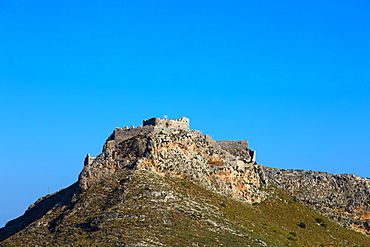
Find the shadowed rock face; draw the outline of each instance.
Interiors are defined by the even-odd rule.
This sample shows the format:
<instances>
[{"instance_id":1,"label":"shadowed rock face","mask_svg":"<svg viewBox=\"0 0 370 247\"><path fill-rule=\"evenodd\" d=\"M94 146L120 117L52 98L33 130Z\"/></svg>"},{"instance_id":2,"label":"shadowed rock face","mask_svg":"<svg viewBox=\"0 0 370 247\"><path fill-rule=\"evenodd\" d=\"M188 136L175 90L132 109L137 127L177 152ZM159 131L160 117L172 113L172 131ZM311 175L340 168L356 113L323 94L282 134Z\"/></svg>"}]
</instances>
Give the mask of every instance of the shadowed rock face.
<instances>
[{"instance_id":1,"label":"shadowed rock face","mask_svg":"<svg viewBox=\"0 0 370 247\"><path fill-rule=\"evenodd\" d=\"M266 172L270 181L281 188L290 195L294 196L302 202L332 219L343 225L351 227L363 233L370 234L370 179L360 177L350 174L333 174L322 172L295 170L283 170L266 168Z\"/></svg>"}]
</instances>

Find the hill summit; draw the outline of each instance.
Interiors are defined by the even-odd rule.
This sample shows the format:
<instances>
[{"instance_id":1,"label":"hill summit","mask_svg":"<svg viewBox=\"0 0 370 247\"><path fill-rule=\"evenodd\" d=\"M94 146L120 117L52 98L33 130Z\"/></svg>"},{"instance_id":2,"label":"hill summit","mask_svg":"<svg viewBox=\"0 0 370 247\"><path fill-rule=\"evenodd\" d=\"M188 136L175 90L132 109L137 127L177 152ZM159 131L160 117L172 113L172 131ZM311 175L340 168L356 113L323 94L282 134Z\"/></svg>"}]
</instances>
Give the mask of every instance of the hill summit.
<instances>
[{"instance_id":1,"label":"hill summit","mask_svg":"<svg viewBox=\"0 0 370 247\"><path fill-rule=\"evenodd\" d=\"M334 246L367 246L368 239L365 235L343 228L324 216L317 213L306 206L307 202L298 196L294 198L285 189L281 173L276 170L259 165L256 161L256 152L250 149L246 140L238 141L215 141L208 135L203 135L201 131L189 129L189 118L184 117L179 119L167 119L153 118L143 121L143 126L116 128L103 145L102 153L96 157L86 156L83 168L76 183L65 189L42 198L29 207L23 216L9 222L0 231L0 246L180 246L216 246L220 245L237 246L317 246L328 243ZM360 228L366 233L366 220L362 219ZM360 205L365 206L364 201L355 201ZM337 193L335 198L341 198L342 194ZM319 210L321 204L315 201Z\"/></svg>"},{"instance_id":2,"label":"hill summit","mask_svg":"<svg viewBox=\"0 0 370 247\"><path fill-rule=\"evenodd\" d=\"M189 129L189 118L172 119L165 119L153 118L143 121L143 126L134 127L116 128L104 145L102 154L97 157L86 156L85 166L80 175L78 183L81 190L85 190L105 177L109 176L119 170L127 168L145 170L166 176L183 178L191 181L205 188L217 193L250 203L259 202L264 198L264 193L257 189L267 182L265 173L261 166L255 162L255 152L249 149L247 141L238 141L220 142L214 141L209 135L204 135L199 131ZM234 156L229 152L239 152L240 156Z\"/></svg>"}]
</instances>

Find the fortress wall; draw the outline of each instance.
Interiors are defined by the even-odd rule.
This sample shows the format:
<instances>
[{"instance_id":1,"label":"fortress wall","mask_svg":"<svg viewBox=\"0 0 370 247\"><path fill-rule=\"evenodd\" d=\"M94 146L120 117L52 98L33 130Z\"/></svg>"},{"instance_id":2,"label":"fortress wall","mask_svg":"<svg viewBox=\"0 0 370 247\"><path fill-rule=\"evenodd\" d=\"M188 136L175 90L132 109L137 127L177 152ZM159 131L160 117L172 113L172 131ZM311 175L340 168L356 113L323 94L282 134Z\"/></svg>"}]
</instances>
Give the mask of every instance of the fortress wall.
<instances>
[{"instance_id":1,"label":"fortress wall","mask_svg":"<svg viewBox=\"0 0 370 247\"><path fill-rule=\"evenodd\" d=\"M209 135L204 135L205 140L213 145L216 145L218 143Z\"/></svg>"},{"instance_id":2,"label":"fortress wall","mask_svg":"<svg viewBox=\"0 0 370 247\"><path fill-rule=\"evenodd\" d=\"M146 127L130 128L116 128L114 131L114 140L117 142L121 142L135 136L140 134L144 134L154 131L154 126L144 126Z\"/></svg>"},{"instance_id":3,"label":"fortress wall","mask_svg":"<svg viewBox=\"0 0 370 247\"><path fill-rule=\"evenodd\" d=\"M244 140L240 141L217 141L216 143L223 149L236 156L243 159L247 162L256 162L256 151L253 151L249 149L247 140Z\"/></svg>"},{"instance_id":4,"label":"fortress wall","mask_svg":"<svg viewBox=\"0 0 370 247\"><path fill-rule=\"evenodd\" d=\"M240 149L245 150L249 148L249 145L247 140L243 140L239 141L217 141L217 142L222 148L229 149Z\"/></svg>"},{"instance_id":5,"label":"fortress wall","mask_svg":"<svg viewBox=\"0 0 370 247\"><path fill-rule=\"evenodd\" d=\"M167 128L178 128L189 129L189 119L185 117L183 117L179 119L167 119L153 118L146 120L143 121L143 126L159 126Z\"/></svg>"},{"instance_id":6,"label":"fortress wall","mask_svg":"<svg viewBox=\"0 0 370 247\"><path fill-rule=\"evenodd\" d=\"M148 125L154 126L159 124L161 119L157 118L150 118L152 119L144 120L143 121L143 126L150 126Z\"/></svg>"},{"instance_id":7,"label":"fortress wall","mask_svg":"<svg viewBox=\"0 0 370 247\"><path fill-rule=\"evenodd\" d=\"M175 119L176 120L165 119L153 118L148 120L144 120L143 123L144 126L140 126L136 128L134 126L122 128L116 128L113 133L113 140L117 143L121 142L128 139L140 134L146 134L150 132L156 131L157 132L161 131L165 133L169 133L169 132L173 133L174 129L180 129L189 131L195 134L201 135L202 131L192 130L189 129L189 122L187 118Z\"/></svg>"}]
</instances>

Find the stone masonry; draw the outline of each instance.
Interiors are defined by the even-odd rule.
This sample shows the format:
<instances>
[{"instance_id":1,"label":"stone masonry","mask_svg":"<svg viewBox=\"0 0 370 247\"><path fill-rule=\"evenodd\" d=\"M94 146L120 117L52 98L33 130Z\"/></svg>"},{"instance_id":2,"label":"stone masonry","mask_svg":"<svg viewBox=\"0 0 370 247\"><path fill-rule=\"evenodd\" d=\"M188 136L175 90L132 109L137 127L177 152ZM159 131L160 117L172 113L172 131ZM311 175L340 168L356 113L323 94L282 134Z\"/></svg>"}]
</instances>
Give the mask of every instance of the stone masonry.
<instances>
[{"instance_id":1,"label":"stone masonry","mask_svg":"<svg viewBox=\"0 0 370 247\"><path fill-rule=\"evenodd\" d=\"M146 120L143 121L143 126L159 126L169 128L178 128L189 129L189 118L183 117L179 119L167 119L153 118Z\"/></svg>"}]
</instances>

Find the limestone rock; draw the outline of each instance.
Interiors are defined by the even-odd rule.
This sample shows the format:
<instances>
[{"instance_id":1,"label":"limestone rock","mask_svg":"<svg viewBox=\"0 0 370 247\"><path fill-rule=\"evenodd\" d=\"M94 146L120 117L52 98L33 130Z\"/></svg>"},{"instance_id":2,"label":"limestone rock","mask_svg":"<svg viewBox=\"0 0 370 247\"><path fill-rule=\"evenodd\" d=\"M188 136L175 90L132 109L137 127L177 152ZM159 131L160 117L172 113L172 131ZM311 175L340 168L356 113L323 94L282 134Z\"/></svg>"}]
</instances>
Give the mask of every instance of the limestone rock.
<instances>
[{"instance_id":1,"label":"limestone rock","mask_svg":"<svg viewBox=\"0 0 370 247\"><path fill-rule=\"evenodd\" d=\"M186 128L168 128L160 126L147 125L137 130L116 129L104 145L103 152L94 159L90 158L93 162L85 166L79 177L79 185L81 190L85 190L119 170L128 169L144 169L165 176L179 177L187 179L212 191L249 203L260 202L265 197L265 193L258 188L268 182L261 166L251 161L251 151L245 143L237 148L239 155L227 152L234 148L222 143L218 143L208 136L203 135L200 131L191 130Z\"/></svg>"},{"instance_id":2,"label":"limestone rock","mask_svg":"<svg viewBox=\"0 0 370 247\"><path fill-rule=\"evenodd\" d=\"M351 227L363 233L370 234L370 179L350 174L333 174L322 172L313 171L276 169L270 168L266 168L266 173L270 181L278 186L290 195L294 196L299 200L305 204L327 216L342 225Z\"/></svg>"}]
</instances>

